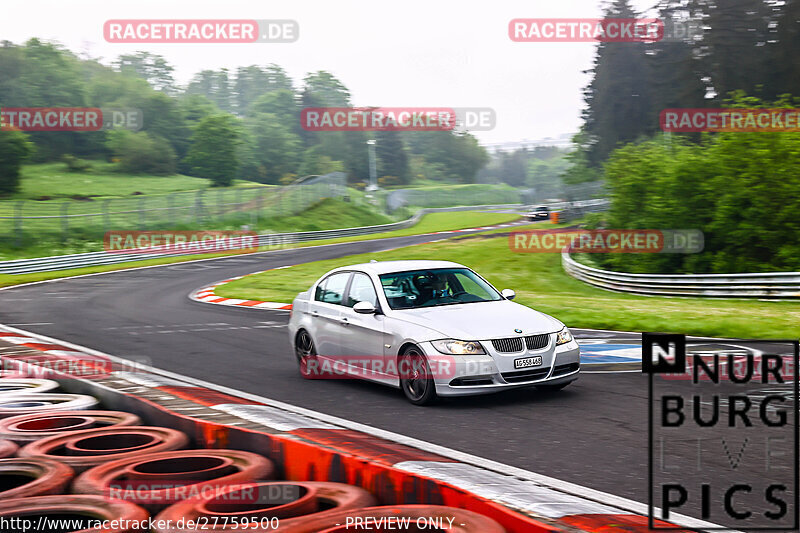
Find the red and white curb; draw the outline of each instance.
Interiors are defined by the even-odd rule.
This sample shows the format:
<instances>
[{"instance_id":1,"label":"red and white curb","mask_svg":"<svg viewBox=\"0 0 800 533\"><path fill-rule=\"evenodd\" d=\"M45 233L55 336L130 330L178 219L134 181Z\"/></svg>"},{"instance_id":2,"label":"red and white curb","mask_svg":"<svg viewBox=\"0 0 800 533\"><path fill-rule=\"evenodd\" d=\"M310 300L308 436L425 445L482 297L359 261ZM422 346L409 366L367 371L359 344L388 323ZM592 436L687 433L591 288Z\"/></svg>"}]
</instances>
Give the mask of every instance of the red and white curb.
<instances>
[{"instance_id":1,"label":"red and white curb","mask_svg":"<svg viewBox=\"0 0 800 533\"><path fill-rule=\"evenodd\" d=\"M219 438L219 429L241 430L268 436L283 454L301 453L324 466L326 454L336 453L339 468L345 463L357 471L346 475L365 475L405 476L403 483L425 482L432 495L453 502L457 500L501 522L510 533L533 531L572 531L607 532L610 528L633 532L648 532L647 506L640 503L369 426L140 364L135 371L115 371L85 379L76 379L96 388L137 399L184 420L191 420L208 433L207 438ZM24 356L14 350L24 348L48 354L114 363L114 367L132 368L133 362L87 348L14 328L0 325L0 357L5 364ZM659 526L675 526L696 530L718 527L713 524L673 513L671 525L659 521ZM68 379L61 386L68 387Z\"/></svg>"},{"instance_id":2,"label":"red and white curb","mask_svg":"<svg viewBox=\"0 0 800 533\"><path fill-rule=\"evenodd\" d=\"M189 295L190 299L195 301L219 305L239 307L288 311L292 309L292 304L290 303L240 299L223 297L216 294L215 290L219 287L228 283L248 276L262 273L282 268L288 268L288 266L275 268L251 273L246 275L229 278L201 288L194 291ZM420 234L421 236L430 235L435 235L452 234L476 231L492 230L516 226L528 222L518 222L490 226L478 227L447 231L443 231ZM417 243L416 245L430 244L430 242ZM381 251L390 251L398 248L391 248Z\"/></svg>"},{"instance_id":3,"label":"red and white curb","mask_svg":"<svg viewBox=\"0 0 800 533\"><path fill-rule=\"evenodd\" d=\"M215 294L215 289L220 286L244 277L246 276L239 276L220 281L208 286L198 289L190 294L189 298L195 301L219 305L276 310L291 310L292 305L285 303L260 301L221 297ZM270 271L266 270L248 274L248 276Z\"/></svg>"}]
</instances>

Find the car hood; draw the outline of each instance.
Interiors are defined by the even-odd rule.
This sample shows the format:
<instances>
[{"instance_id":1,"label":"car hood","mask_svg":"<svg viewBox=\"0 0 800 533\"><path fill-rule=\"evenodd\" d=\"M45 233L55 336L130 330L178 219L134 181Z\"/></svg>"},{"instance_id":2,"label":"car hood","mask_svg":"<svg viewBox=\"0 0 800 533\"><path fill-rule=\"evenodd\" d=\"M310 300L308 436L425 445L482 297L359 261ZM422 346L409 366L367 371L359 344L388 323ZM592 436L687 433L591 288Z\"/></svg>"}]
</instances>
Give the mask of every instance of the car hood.
<instances>
[{"instance_id":1,"label":"car hood","mask_svg":"<svg viewBox=\"0 0 800 533\"><path fill-rule=\"evenodd\" d=\"M548 315L508 300L449 305L426 308L393 311L394 317L434 331L439 335L431 336L430 340L437 338L453 338L461 340L482 340L496 338L513 337L521 334L514 329L522 329L522 335L540 334L557 332L564 326L560 321Z\"/></svg>"}]
</instances>

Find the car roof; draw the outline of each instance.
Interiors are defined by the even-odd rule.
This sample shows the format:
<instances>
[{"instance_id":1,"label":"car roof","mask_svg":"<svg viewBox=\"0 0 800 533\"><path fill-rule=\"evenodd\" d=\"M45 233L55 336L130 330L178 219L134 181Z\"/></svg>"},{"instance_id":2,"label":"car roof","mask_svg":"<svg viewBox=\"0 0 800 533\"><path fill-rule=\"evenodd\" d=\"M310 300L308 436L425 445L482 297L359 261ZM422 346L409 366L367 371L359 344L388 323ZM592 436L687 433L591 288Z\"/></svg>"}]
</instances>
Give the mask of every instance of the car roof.
<instances>
[{"instance_id":1,"label":"car roof","mask_svg":"<svg viewBox=\"0 0 800 533\"><path fill-rule=\"evenodd\" d=\"M379 261L367 263L356 264L338 268L334 271L345 270L359 270L372 273L378 275L406 271L445 268L467 268L463 265L449 261L427 260L397 260L393 261Z\"/></svg>"}]
</instances>

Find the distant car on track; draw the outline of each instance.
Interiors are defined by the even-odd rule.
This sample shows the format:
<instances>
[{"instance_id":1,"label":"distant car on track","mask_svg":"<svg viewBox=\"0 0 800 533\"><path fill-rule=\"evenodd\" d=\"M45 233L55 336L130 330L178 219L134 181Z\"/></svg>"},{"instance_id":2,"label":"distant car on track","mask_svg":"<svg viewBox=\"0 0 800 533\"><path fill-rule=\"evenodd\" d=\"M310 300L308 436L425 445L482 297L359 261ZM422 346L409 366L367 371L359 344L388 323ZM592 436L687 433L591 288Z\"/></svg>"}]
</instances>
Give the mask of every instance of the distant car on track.
<instances>
[{"instance_id":1,"label":"distant car on track","mask_svg":"<svg viewBox=\"0 0 800 533\"><path fill-rule=\"evenodd\" d=\"M541 206L536 206L525 214L524 217L530 221L541 220L546 220L550 218L550 211L548 207L543 205L539 205Z\"/></svg>"},{"instance_id":2,"label":"distant car on track","mask_svg":"<svg viewBox=\"0 0 800 533\"><path fill-rule=\"evenodd\" d=\"M367 262L339 268L327 273L294 300L289 325L290 338L301 373L305 378L340 377L365 379L401 388L408 400L419 405L430 403L440 396L474 395L528 386L552 390L560 389L577 379L580 369L579 346L563 323L552 317L511 301L516 295L511 289L499 291L471 269L449 261L409 261Z\"/></svg>"}]
</instances>

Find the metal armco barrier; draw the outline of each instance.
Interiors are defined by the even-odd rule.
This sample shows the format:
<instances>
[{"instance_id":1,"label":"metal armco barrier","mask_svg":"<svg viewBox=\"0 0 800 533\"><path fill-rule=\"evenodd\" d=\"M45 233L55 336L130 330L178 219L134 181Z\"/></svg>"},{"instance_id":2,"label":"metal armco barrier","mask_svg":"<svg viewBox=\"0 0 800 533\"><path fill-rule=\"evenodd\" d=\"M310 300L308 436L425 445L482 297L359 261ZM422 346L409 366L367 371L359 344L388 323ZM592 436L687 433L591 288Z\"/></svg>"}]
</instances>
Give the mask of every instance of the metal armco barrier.
<instances>
[{"instance_id":1,"label":"metal armco barrier","mask_svg":"<svg viewBox=\"0 0 800 533\"><path fill-rule=\"evenodd\" d=\"M21 274L71 269L169 257L177 257L183 255L174 253L161 254L149 253L109 253L105 251L6 261L0 262L0 274ZM503 204L499 205L464 206L458 207L423 209L407 220L388 224L328 230L301 232L266 234L258 235L258 247L281 246L294 243L361 235L366 235L402 229L415 225L423 215L429 213L504 208L513 209L522 207L521 204Z\"/></svg>"},{"instance_id":2,"label":"metal armco barrier","mask_svg":"<svg viewBox=\"0 0 800 533\"><path fill-rule=\"evenodd\" d=\"M74 471L69 467L55 460L38 457L12 458L0 460L0 483L8 489L0 491L0 498L4 499L38 496L62 493L66 491L74 475Z\"/></svg>"},{"instance_id":3,"label":"metal armco barrier","mask_svg":"<svg viewBox=\"0 0 800 533\"><path fill-rule=\"evenodd\" d=\"M723 274L696 274L678 275L638 274L609 271L587 266L576 261L567 253L562 253L562 266L569 275L588 284L607 290L646 295L718 297L731 298L789 299L800 298L800 272Z\"/></svg>"},{"instance_id":4,"label":"metal armco barrier","mask_svg":"<svg viewBox=\"0 0 800 533\"><path fill-rule=\"evenodd\" d=\"M141 425L141 419L135 414L117 411L104 411L86 410L84 411L64 411L36 413L16 416L0 420L0 439L6 439L21 444L26 444L33 441L53 436L76 431L101 427L105 428ZM4 380L0 380L1 385Z\"/></svg>"}]
</instances>

